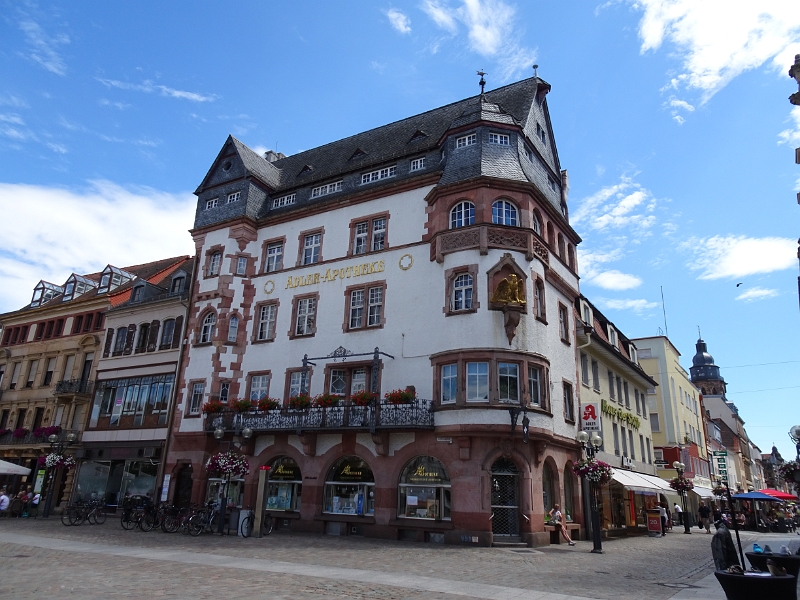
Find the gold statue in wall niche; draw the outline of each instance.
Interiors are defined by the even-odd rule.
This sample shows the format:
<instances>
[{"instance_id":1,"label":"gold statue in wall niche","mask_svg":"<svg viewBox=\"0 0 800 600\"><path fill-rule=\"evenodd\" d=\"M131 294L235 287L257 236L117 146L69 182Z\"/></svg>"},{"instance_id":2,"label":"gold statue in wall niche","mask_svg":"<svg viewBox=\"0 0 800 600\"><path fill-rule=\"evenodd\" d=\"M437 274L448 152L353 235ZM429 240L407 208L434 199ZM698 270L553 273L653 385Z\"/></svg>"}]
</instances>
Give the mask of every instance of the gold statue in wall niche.
<instances>
[{"instance_id":1,"label":"gold statue in wall niche","mask_svg":"<svg viewBox=\"0 0 800 600\"><path fill-rule=\"evenodd\" d=\"M490 300L490 303L501 304L514 304L525 305L524 292L524 281L512 273L509 277L503 279L498 283Z\"/></svg>"}]
</instances>

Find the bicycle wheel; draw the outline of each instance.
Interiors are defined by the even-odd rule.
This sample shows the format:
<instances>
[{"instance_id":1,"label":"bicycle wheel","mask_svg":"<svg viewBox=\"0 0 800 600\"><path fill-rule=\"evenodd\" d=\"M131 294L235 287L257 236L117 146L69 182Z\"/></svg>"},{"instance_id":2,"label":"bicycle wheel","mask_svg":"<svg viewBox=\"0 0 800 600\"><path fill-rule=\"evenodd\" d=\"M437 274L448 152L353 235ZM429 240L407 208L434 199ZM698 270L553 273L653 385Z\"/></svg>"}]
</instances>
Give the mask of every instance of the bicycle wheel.
<instances>
[{"instance_id":1,"label":"bicycle wheel","mask_svg":"<svg viewBox=\"0 0 800 600\"><path fill-rule=\"evenodd\" d=\"M162 530L166 533L174 533L178 531L180 527L180 519L176 516L166 515L163 521L161 526Z\"/></svg>"},{"instance_id":2,"label":"bicycle wheel","mask_svg":"<svg viewBox=\"0 0 800 600\"><path fill-rule=\"evenodd\" d=\"M139 528L144 532L148 532L152 530L155 524L155 517L153 514L145 512L140 518L138 524Z\"/></svg>"},{"instance_id":3,"label":"bicycle wheel","mask_svg":"<svg viewBox=\"0 0 800 600\"><path fill-rule=\"evenodd\" d=\"M69 519L70 525L76 526L82 524L86 516L83 510L75 508L71 510L69 514Z\"/></svg>"},{"instance_id":4,"label":"bicycle wheel","mask_svg":"<svg viewBox=\"0 0 800 600\"><path fill-rule=\"evenodd\" d=\"M69 518L69 511L72 510L68 507L62 511L61 518L62 525L69 526L71 525Z\"/></svg>"},{"instance_id":5,"label":"bicycle wheel","mask_svg":"<svg viewBox=\"0 0 800 600\"><path fill-rule=\"evenodd\" d=\"M269 535L273 532L275 521L273 517L265 515L263 519L262 526L262 531L263 535Z\"/></svg>"},{"instance_id":6,"label":"bicycle wheel","mask_svg":"<svg viewBox=\"0 0 800 600\"><path fill-rule=\"evenodd\" d=\"M104 524L107 518L106 512L102 508L97 508L94 512L94 524L100 525Z\"/></svg>"},{"instance_id":7,"label":"bicycle wheel","mask_svg":"<svg viewBox=\"0 0 800 600\"><path fill-rule=\"evenodd\" d=\"M135 528L137 524L135 517L132 511L123 511L122 515L120 520L122 528L126 530L131 530Z\"/></svg>"},{"instance_id":8,"label":"bicycle wheel","mask_svg":"<svg viewBox=\"0 0 800 600\"><path fill-rule=\"evenodd\" d=\"M245 518L242 522L240 530L242 537L247 538L252 534L253 528L253 516L251 515Z\"/></svg>"},{"instance_id":9,"label":"bicycle wheel","mask_svg":"<svg viewBox=\"0 0 800 600\"><path fill-rule=\"evenodd\" d=\"M96 510L97 509L93 508L88 511L88 512L86 516L86 520L92 525L96 524Z\"/></svg>"},{"instance_id":10,"label":"bicycle wheel","mask_svg":"<svg viewBox=\"0 0 800 600\"><path fill-rule=\"evenodd\" d=\"M206 521L205 516L200 514L196 514L190 518L188 524L187 528L190 535L195 536L199 536L202 532L206 525Z\"/></svg>"}]
</instances>

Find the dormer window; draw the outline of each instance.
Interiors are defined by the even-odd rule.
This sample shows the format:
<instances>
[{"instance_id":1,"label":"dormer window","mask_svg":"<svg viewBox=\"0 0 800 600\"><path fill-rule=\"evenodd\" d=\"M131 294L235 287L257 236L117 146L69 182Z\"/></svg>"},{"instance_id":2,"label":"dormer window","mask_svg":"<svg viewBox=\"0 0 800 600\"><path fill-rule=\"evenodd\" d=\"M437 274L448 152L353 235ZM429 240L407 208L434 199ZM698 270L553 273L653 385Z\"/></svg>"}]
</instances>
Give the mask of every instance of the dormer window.
<instances>
[{"instance_id":1,"label":"dormer window","mask_svg":"<svg viewBox=\"0 0 800 600\"><path fill-rule=\"evenodd\" d=\"M410 170L411 172L420 170L424 169L425 165L425 157L415 159L411 160L410 165Z\"/></svg>"},{"instance_id":2,"label":"dormer window","mask_svg":"<svg viewBox=\"0 0 800 600\"><path fill-rule=\"evenodd\" d=\"M510 136L506 134L490 133L489 136L489 143L494 144L508 146L510 145Z\"/></svg>"},{"instance_id":3,"label":"dormer window","mask_svg":"<svg viewBox=\"0 0 800 600\"><path fill-rule=\"evenodd\" d=\"M477 143L477 137L475 133L473 133L468 135L460 137L456 139L456 148L458 149L473 145Z\"/></svg>"},{"instance_id":4,"label":"dormer window","mask_svg":"<svg viewBox=\"0 0 800 600\"><path fill-rule=\"evenodd\" d=\"M63 293L63 287L41 280L34 289L31 303L31 307L37 307L45 304L57 296Z\"/></svg>"},{"instance_id":5,"label":"dormer window","mask_svg":"<svg viewBox=\"0 0 800 600\"><path fill-rule=\"evenodd\" d=\"M236 202L240 199L241 195L241 192L236 192L228 194L227 199L227 203L231 203Z\"/></svg>"},{"instance_id":6,"label":"dormer window","mask_svg":"<svg viewBox=\"0 0 800 600\"><path fill-rule=\"evenodd\" d=\"M218 198L214 198L206 201L206 205L205 208L206 210L210 210L217 207L218 203Z\"/></svg>"},{"instance_id":7,"label":"dormer window","mask_svg":"<svg viewBox=\"0 0 800 600\"><path fill-rule=\"evenodd\" d=\"M182 292L184 287L185 277L183 276L178 276L173 278L170 289L170 293L178 293Z\"/></svg>"},{"instance_id":8,"label":"dormer window","mask_svg":"<svg viewBox=\"0 0 800 600\"><path fill-rule=\"evenodd\" d=\"M273 208L278 208L289 205L295 204L296 198L296 194L291 194L280 197L273 200Z\"/></svg>"},{"instance_id":9,"label":"dormer window","mask_svg":"<svg viewBox=\"0 0 800 600\"><path fill-rule=\"evenodd\" d=\"M64 298L64 300L67 300L71 298L73 294L75 286L73 282L69 282L65 287Z\"/></svg>"},{"instance_id":10,"label":"dormer window","mask_svg":"<svg viewBox=\"0 0 800 600\"><path fill-rule=\"evenodd\" d=\"M629 347L629 352L630 358L632 362L638 364L638 355L636 347L632 344L630 344Z\"/></svg>"},{"instance_id":11,"label":"dormer window","mask_svg":"<svg viewBox=\"0 0 800 600\"><path fill-rule=\"evenodd\" d=\"M337 192L342 191L343 181L340 180L336 182L316 187L312 189L311 197L314 198L326 195Z\"/></svg>"},{"instance_id":12,"label":"dormer window","mask_svg":"<svg viewBox=\"0 0 800 600\"><path fill-rule=\"evenodd\" d=\"M362 174L361 179L361 184L364 184L396 176L396 165Z\"/></svg>"},{"instance_id":13,"label":"dormer window","mask_svg":"<svg viewBox=\"0 0 800 600\"><path fill-rule=\"evenodd\" d=\"M73 273L68 279L65 285L62 301L68 301L93 289L97 288L97 283L83 276Z\"/></svg>"},{"instance_id":14,"label":"dormer window","mask_svg":"<svg viewBox=\"0 0 800 600\"><path fill-rule=\"evenodd\" d=\"M536 130L536 134L537 136L543 144L546 144L547 136L545 131L539 123L537 123Z\"/></svg>"},{"instance_id":15,"label":"dormer window","mask_svg":"<svg viewBox=\"0 0 800 600\"><path fill-rule=\"evenodd\" d=\"M133 288L131 298L131 302L139 302L143 299L144 291L144 285L140 285Z\"/></svg>"},{"instance_id":16,"label":"dormer window","mask_svg":"<svg viewBox=\"0 0 800 600\"><path fill-rule=\"evenodd\" d=\"M591 309L587 303L583 303L583 320L586 325L592 326L593 322Z\"/></svg>"},{"instance_id":17,"label":"dormer window","mask_svg":"<svg viewBox=\"0 0 800 600\"><path fill-rule=\"evenodd\" d=\"M101 275L101 282L97 293L105 293L133 280L135 277L131 274L109 264L103 271Z\"/></svg>"},{"instance_id":18,"label":"dormer window","mask_svg":"<svg viewBox=\"0 0 800 600\"><path fill-rule=\"evenodd\" d=\"M613 326L612 327L609 323L608 328L608 336L610 344L615 348L613 349L617 349L617 335L616 331Z\"/></svg>"}]
</instances>

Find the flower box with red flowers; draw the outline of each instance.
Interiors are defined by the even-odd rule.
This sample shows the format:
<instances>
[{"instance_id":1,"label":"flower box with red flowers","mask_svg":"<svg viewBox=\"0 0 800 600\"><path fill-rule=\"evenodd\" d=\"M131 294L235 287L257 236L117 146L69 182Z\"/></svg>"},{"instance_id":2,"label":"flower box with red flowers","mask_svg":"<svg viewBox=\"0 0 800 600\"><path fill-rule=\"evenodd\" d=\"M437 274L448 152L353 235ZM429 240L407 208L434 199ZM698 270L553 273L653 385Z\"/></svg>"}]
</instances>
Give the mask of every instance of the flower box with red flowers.
<instances>
[{"instance_id":1,"label":"flower box with red flowers","mask_svg":"<svg viewBox=\"0 0 800 600\"><path fill-rule=\"evenodd\" d=\"M289 408L297 410L304 410L310 407L312 402L311 397L307 394L302 394L290 397L289 402Z\"/></svg>"},{"instance_id":2,"label":"flower box with red flowers","mask_svg":"<svg viewBox=\"0 0 800 600\"><path fill-rule=\"evenodd\" d=\"M367 406L371 404L376 395L371 392L361 391L351 395L350 399L351 403L357 406Z\"/></svg>"},{"instance_id":3,"label":"flower box with red flowers","mask_svg":"<svg viewBox=\"0 0 800 600\"><path fill-rule=\"evenodd\" d=\"M234 399L229 403L234 412L241 413L245 413L249 411L254 410L257 406L255 403L248 399Z\"/></svg>"},{"instance_id":4,"label":"flower box with red flowers","mask_svg":"<svg viewBox=\"0 0 800 600\"><path fill-rule=\"evenodd\" d=\"M387 392L384 396L385 399L388 403L396 405L411 404L416 398L416 392L407 389L403 390L398 389Z\"/></svg>"},{"instance_id":5,"label":"flower box with red flowers","mask_svg":"<svg viewBox=\"0 0 800 600\"><path fill-rule=\"evenodd\" d=\"M29 432L29 430L25 428L21 427L16 429L12 432L12 437L16 439L21 439L25 437Z\"/></svg>"},{"instance_id":6,"label":"flower box with red flowers","mask_svg":"<svg viewBox=\"0 0 800 600\"><path fill-rule=\"evenodd\" d=\"M266 412L280 408L281 403L277 400L272 398L262 398L258 403L258 410L261 411Z\"/></svg>"},{"instance_id":7,"label":"flower box with red flowers","mask_svg":"<svg viewBox=\"0 0 800 600\"><path fill-rule=\"evenodd\" d=\"M47 438L51 435L57 435L61 433L62 429L60 426L51 426L47 427L39 427L33 430L33 435L37 437L43 438Z\"/></svg>"},{"instance_id":8,"label":"flower box with red flowers","mask_svg":"<svg viewBox=\"0 0 800 600\"><path fill-rule=\"evenodd\" d=\"M331 408L337 406L340 402L342 398L338 395L325 393L319 395L315 397L313 402L314 406L326 408Z\"/></svg>"},{"instance_id":9,"label":"flower box with red flowers","mask_svg":"<svg viewBox=\"0 0 800 600\"><path fill-rule=\"evenodd\" d=\"M202 412L207 415L221 413L225 409L225 405L220 402L216 400L212 400L203 404L202 408Z\"/></svg>"}]
</instances>

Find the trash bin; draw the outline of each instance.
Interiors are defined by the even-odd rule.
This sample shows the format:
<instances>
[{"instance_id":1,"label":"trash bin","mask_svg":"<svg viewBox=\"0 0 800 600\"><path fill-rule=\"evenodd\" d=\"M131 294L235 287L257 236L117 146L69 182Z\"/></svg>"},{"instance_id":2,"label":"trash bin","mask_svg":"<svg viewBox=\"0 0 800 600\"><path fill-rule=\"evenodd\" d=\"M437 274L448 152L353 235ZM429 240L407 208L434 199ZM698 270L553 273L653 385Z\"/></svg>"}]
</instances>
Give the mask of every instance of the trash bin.
<instances>
[{"instance_id":1,"label":"trash bin","mask_svg":"<svg viewBox=\"0 0 800 600\"><path fill-rule=\"evenodd\" d=\"M235 507L229 509L227 527L229 535L232 528L237 536L238 535L240 518L241 510Z\"/></svg>"},{"instance_id":2,"label":"trash bin","mask_svg":"<svg viewBox=\"0 0 800 600\"><path fill-rule=\"evenodd\" d=\"M237 531L237 535L241 536L241 525L245 518L251 515L253 511L248 509L239 510L239 515Z\"/></svg>"},{"instance_id":3,"label":"trash bin","mask_svg":"<svg viewBox=\"0 0 800 600\"><path fill-rule=\"evenodd\" d=\"M647 509L647 523L648 535L651 537L660 537L662 533L660 514L659 509Z\"/></svg>"}]
</instances>

